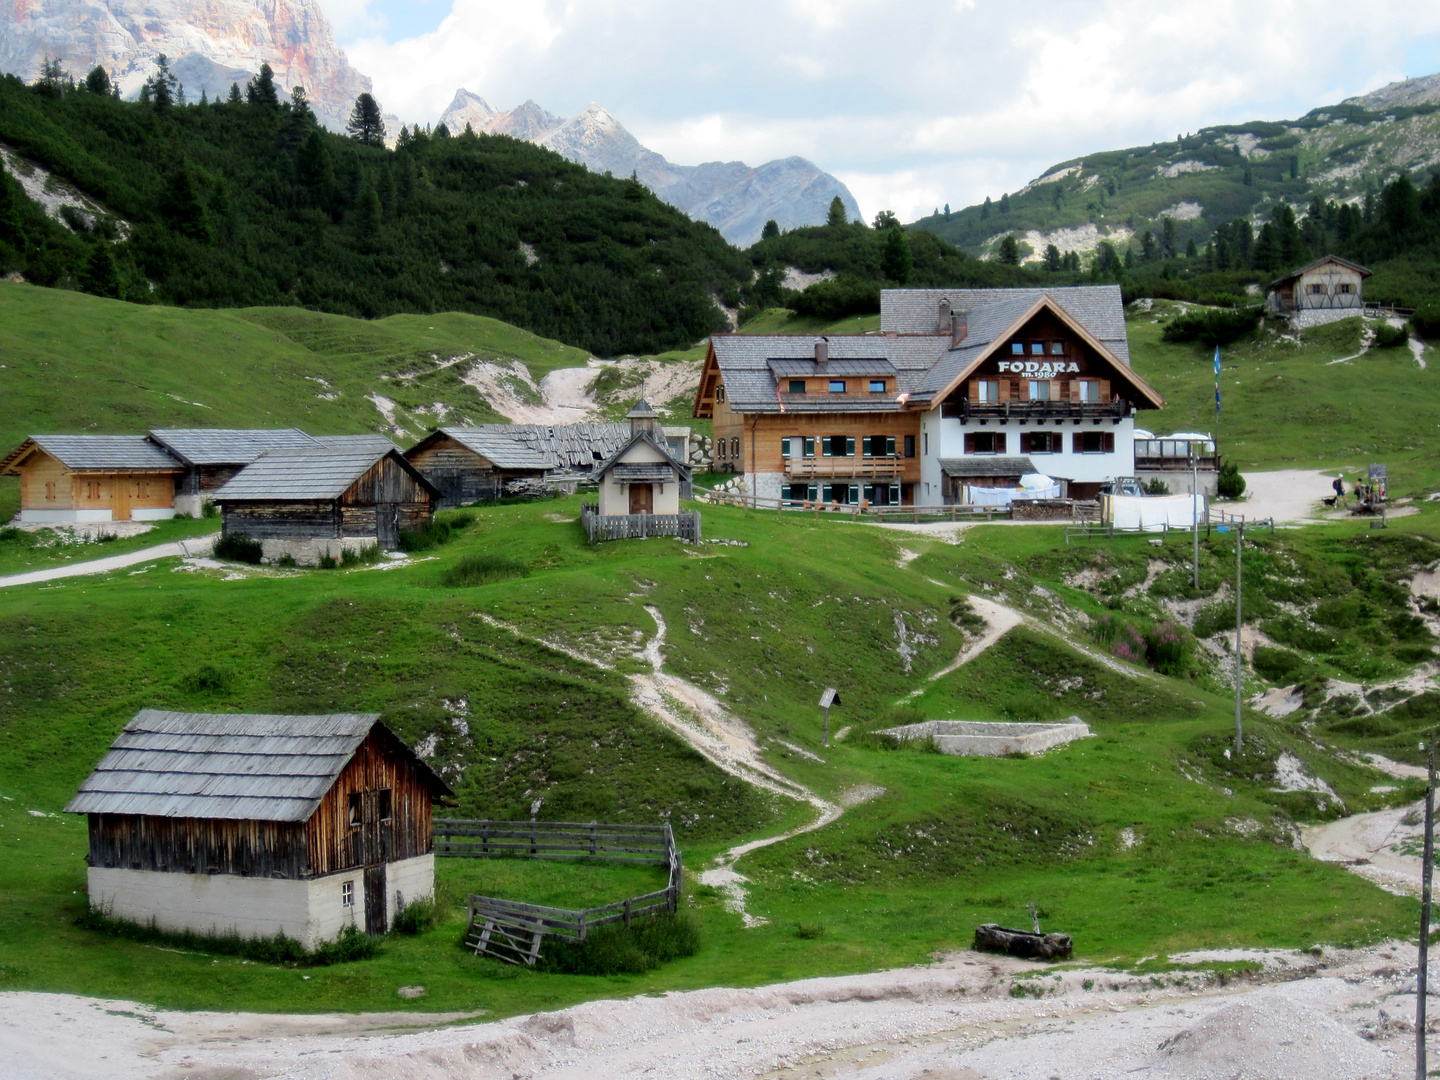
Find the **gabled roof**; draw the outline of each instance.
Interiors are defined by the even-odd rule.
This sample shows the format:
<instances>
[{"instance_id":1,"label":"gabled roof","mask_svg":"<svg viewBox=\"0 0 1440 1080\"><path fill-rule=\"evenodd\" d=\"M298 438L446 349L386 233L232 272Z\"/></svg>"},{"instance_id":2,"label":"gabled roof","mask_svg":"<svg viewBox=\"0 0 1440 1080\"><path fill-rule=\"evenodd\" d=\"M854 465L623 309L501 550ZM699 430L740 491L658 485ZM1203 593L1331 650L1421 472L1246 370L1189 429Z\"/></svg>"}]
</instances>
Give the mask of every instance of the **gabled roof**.
<instances>
[{"instance_id":1,"label":"gabled roof","mask_svg":"<svg viewBox=\"0 0 1440 1080\"><path fill-rule=\"evenodd\" d=\"M609 457L630 439L631 429L628 423L577 423L548 425L528 424L503 424L482 425L474 430L503 436L543 456L551 469L579 469L590 471L599 462Z\"/></svg>"},{"instance_id":2,"label":"gabled roof","mask_svg":"<svg viewBox=\"0 0 1440 1080\"><path fill-rule=\"evenodd\" d=\"M315 439L296 428L268 429L223 429L195 428L191 429L155 429L150 432L150 439L162 446L182 462L191 466L248 464L269 450L314 447L319 445Z\"/></svg>"},{"instance_id":3,"label":"gabled roof","mask_svg":"<svg viewBox=\"0 0 1440 1080\"><path fill-rule=\"evenodd\" d=\"M292 716L261 714L199 714L146 709L135 715L65 809L72 813L113 813L169 817L301 822L308 819L363 741L378 727L427 776L435 799L454 795L449 786L379 721L379 714L335 714Z\"/></svg>"},{"instance_id":4,"label":"gabled roof","mask_svg":"<svg viewBox=\"0 0 1440 1080\"><path fill-rule=\"evenodd\" d=\"M1121 362L1128 366L1130 362L1121 291L1118 285L1019 289L891 289L881 291L881 330L887 333L933 335L942 330L938 325L939 303L948 299L952 311L972 314L989 305L1023 299L1031 302L1046 293ZM966 338L975 333L973 314Z\"/></svg>"},{"instance_id":5,"label":"gabled roof","mask_svg":"<svg viewBox=\"0 0 1440 1080\"><path fill-rule=\"evenodd\" d=\"M549 457L507 435L495 432L489 427L441 427L406 452L407 458L419 451L427 448L440 438L450 438L501 469L544 471L552 466Z\"/></svg>"},{"instance_id":6,"label":"gabled roof","mask_svg":"<svg viewBox=\"0 0 1440 1080\"><path fill-rule=\"evenodd\" d=\"M331 450L373 450L378 453L393 450L403 453L403 449L387 437L378 433L367 433L365 434L339 435L319 435L311 437L318 444Z\"/></svg>"},{"instance_id":7,"label":"gabled roof","mask_svg":"<svg viewBox=\"0 0 1440 1080\"><path fill-rule=\"evenodd\" d=\"M595 469L595 477L599 479L614 468L620 479L663 482L675 478L676 471L682 477L690 474L690 467L675 458L662 439L658 439L648 432L637 432L618 450ZM629 450L640 442L646 442L663 456L665 462L643 462L627 463L622 460ZM657 465L666 470L666 476L659 475ZM618 473L619 469L630 469L629 475Z\"/></svg>"},{"instance_id":8,"label":"gabled roof","mask_svg":"<svg viewBox=\"0 0 1440 1080\"><path fill-rule=\"evenodd\" d=\"M333 450L317 447L312 449L270 451L243 469L215 493L212 500L218 503L241 501L308 501L337 499L375 464L387 457L393 458L419 483L436 496L439 491L427 480L396 450Z\"/></svg>"},{"instance_id":9,"label":"gabled roof","mask_svg":"<svg viewBox=\"0 0 1440 1080\"><path fill-rule=\"evenodd\" d=\"M0 472L12 471L12 466L37 446L73 472L181 472L181 467L176 460L142 436L118 435L36 435L28 438L0 461Z\"/></svg>"},{"instance_id":10,"label":"gabled roof","mask_svg":"<svg viewBox=\"0 0 1440 1080\"><path fill-rule=\"evenodd\" d=\"M1334 255L1326 255L1309 264L1282 277L1270 283L1267 289L1273 290L1306 274L1328 263L1338 264L1356 272L1362 277L1373 276L1373 271L1359 264Z\"/></svg>"}]
</instances>

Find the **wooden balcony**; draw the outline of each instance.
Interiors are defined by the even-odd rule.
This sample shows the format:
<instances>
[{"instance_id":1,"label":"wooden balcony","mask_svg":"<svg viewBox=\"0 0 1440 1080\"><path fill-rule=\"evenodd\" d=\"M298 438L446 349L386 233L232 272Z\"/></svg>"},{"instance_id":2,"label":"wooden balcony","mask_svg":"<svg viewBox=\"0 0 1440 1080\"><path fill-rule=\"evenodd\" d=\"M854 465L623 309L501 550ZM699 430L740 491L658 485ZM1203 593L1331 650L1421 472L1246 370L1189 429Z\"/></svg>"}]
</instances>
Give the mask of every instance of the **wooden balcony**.
<instances>
[{"instance_id":1,"label":"wooden balcony","mask_svg":"<svg viewBox=\"0 0 1440 1080\"><path fill-rule=\"evenodd\" d=\"M800 478L894 479L903 475L906 459L898 455L873 457L822 457L785 459L784 466L786 476Z\"/></svg>"},{"instance_id":2,"label":"wooden balcony","mask_svg":"<svg viewBox=\"0 0 1440 1080\"><path fill-rule=\"evenodd\" d=\"M1049 422L1062 423L1068 420L1076 422L1108 419L1117 420L1133 414L1133 405L1127 401L1092 402L1044 401L1014 401L1001 404L975 404L966 400L956 404L946 402L942 407L942 417L987 423L993 421L1004 424L1014 420L1024 424Z\"/></svg>"}]
</instances>

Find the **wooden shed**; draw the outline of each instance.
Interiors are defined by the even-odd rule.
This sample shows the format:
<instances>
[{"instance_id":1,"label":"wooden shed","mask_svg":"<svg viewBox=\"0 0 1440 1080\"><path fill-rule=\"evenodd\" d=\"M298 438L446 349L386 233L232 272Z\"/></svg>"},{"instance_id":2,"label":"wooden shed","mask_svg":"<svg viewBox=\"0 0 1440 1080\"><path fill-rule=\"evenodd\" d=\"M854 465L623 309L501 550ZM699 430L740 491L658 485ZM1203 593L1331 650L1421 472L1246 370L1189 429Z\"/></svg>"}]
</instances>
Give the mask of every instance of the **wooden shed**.
<instances>
[{"instance_id":1,"label":"wooden shed","mask_svg":"<svg viewBox=\"0 0 1440 1080\"><path fill-rule=\"evenodd\" d=\"M200 516L205 502L227 482L261 455L271 450L313 448L319 445L317 441L299 429L240 429L196 428L192 429L156 429L149 432L148 440L179 462L183 469L175 484L175 508L177 512Z\"/></svg>"},{"instance_id":2,"label":"wooden shed","mask_svg":"<svg viewBox=\"0 0 1440 1080\"><path fill-rule=\"evenodd\" d=\"M301 565L314 565L324 556L338 559L343 552L377 544L383 549L395 548L400 530L422 525L432 520L440 492L395 449L319 449L270 451L240 472L213 496L222 511L222 535L243 535L262 542L264 558L269 562L289 553Z\"/></svg>"},{"instance_id":3,"label":"wooden shed","mask_svg":"<svg viewBox=\"0 0 1440 1080\"><path fill-rule=\"evenodd\" d=\"M176 460L142 436L104 435L33 435L0 460L0 474L19 475L21 490L21 523L89 523L134 520L155 520L174 517L174 477L183 470Z\"/></svg>"},{"instance_id":4,"label":"wooden shed","mask_svg":"<svg viewBox=\"0 0 1440 1080\"><path fill-rule=\"evenodd\" d=\"M448 427L436 430L405 453L407 460L441 492L441 506L453 507L503 495L508 481L542 478L553 465L549 457L507 435L483 428L467 427Z\"/></svg>"},{"instance_id":5,"label":"wooden shed","mask_svg":"<svg viewBox=\"0 0 1440 1080\"><path fill-rule=\"evenodd\" d=\"M89 817L88 887L91 904L115 916L172 929L272 937L278 931L312 948L352 923L372 934L384 933L404 903L433 894L432 803L454 796L449 786L373 714L284 715L180 713L146 709L130 721L66 809Z\"/></svg>"}]
</instances>

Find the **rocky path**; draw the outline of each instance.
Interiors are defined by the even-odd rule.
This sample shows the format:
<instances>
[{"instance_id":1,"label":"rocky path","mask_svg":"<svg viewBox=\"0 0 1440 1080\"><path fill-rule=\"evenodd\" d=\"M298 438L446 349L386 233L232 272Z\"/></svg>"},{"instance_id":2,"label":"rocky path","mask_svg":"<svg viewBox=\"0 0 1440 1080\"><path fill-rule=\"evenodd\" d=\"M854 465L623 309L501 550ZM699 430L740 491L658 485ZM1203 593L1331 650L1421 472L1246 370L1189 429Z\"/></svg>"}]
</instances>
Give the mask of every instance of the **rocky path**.
<instances>
[{"instance_id":1,"label":"rocky path","mask_svg":"<svg viewBox=\"0 0 1440 1080\"><path fill-rule=\"evenodd\" d=\"M165 558L203 556L209 554L219 536L218 532L210 535L150 547L129 553L18 574L0 577L0 587L30 584L76 576L99 574Z\"/></svg>"}]
</instances>

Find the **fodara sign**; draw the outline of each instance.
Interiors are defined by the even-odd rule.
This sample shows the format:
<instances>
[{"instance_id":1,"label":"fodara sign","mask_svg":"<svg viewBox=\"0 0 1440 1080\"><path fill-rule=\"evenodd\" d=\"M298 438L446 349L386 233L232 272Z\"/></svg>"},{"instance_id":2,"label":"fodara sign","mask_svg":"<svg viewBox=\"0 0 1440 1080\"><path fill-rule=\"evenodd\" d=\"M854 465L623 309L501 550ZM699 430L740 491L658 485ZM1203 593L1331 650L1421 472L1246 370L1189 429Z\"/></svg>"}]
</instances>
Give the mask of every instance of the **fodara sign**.
<instances>
[{"instance_id":1,"label":"fodara sign","mask_svg":"<svg viewBox=\"0 0 1440 1080\"><path fill-rule=\"evenodd\" d=\"M1031 375L1041 378L1050 378L1060 374L1079 373L1080 368L1077 362L1071 361L999 361L998 372Z\"/></svg>"}]
</instances>

